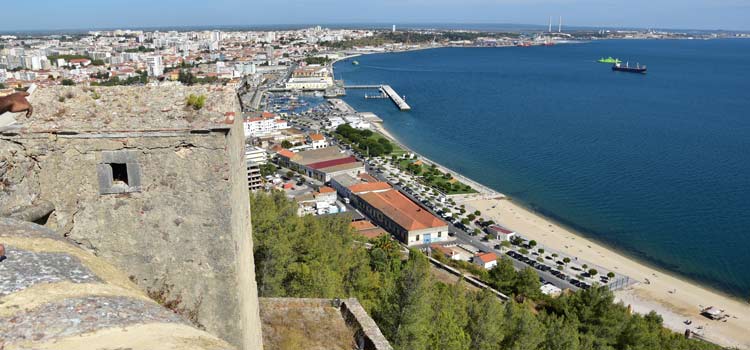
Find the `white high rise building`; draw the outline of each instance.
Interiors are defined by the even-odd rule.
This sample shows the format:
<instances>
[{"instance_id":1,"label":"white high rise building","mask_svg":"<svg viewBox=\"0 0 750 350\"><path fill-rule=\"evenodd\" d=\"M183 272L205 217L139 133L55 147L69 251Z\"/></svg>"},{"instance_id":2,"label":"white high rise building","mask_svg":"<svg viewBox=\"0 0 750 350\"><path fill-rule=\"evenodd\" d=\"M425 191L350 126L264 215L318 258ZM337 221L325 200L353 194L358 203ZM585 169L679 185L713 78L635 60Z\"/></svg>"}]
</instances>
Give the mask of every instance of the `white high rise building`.
<instances>
[{"instance_id":1,"label":"white high rise building","mask_svg":"<svg viewBox=\"0 0 750 350\"><path fill-rule=\"evenodd\" d=\"M146 61L148 68L148 76L160 76L164 74L164 69L162 61L162 57L156 55L154 56L147 56Z\"/></svg>"}]
</instances>

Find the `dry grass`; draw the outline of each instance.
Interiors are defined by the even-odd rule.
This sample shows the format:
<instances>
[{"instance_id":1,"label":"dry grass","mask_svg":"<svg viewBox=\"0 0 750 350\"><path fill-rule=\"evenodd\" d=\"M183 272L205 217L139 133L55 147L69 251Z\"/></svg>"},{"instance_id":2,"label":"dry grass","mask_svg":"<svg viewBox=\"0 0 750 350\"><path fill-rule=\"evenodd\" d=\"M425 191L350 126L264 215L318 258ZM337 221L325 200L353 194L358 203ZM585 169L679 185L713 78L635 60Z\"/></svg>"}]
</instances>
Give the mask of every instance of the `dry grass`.
<instances>
[{"instance_id":1,"label":"dry grass","mask_svg":"<svg viewBox=\"0 0 750 350\"><path fill-rule=\"evenodd\" d=\"M299 349L312 350L349 350L356 349L354 334L347 326L341 315L339 310L323 303L313 301L307 302L296 299L290 299L282 301L262 299L260 303L260 310L264 343L264 350L295 350Z\"/></svg>"}]
</instances>

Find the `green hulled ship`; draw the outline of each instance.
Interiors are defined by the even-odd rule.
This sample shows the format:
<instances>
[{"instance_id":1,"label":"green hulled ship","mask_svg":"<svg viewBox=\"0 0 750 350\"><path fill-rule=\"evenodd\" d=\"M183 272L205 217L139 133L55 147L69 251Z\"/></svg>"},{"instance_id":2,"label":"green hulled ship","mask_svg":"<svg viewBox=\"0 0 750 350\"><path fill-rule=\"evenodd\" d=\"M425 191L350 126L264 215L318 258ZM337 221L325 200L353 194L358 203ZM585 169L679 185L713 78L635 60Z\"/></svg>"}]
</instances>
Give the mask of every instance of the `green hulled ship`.
<instances>
[{"instance_id":1,"label":"green hulled ship","mask_svg":"<svg viewBox=\"0 0 750 350\"><path fill-rule=\"evenodd\" d=\"M606 58L600 58L597 62L601 63L614 64L621 63L620 59L609 57Z\"/></svg>"}]
</instances>

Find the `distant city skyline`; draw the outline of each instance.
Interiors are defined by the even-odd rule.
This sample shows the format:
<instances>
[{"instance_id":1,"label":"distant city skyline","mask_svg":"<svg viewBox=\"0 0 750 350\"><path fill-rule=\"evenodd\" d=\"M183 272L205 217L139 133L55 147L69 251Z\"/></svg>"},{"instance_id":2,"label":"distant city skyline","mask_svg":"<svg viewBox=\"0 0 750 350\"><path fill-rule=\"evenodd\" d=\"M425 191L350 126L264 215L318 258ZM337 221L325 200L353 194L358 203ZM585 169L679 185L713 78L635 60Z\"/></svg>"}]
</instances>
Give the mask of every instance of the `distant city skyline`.
<instances>
[{"instance_id":1,"label":"distant city skyline","mask_svg":"<svg viewBox=\"0 0 750 350\"><path fill-rule=\"evenodd\" d=\"M750 2L742 0L713 1L709 0L671 0L659 1L633 0L626 3L612 0L583 0L577 1L555 0L467 0L458 2L447 0L388 0L353 2L341 0L323 0L302 3L289 0L265 1L216 0L199 2L168 0L156 1L134 0L126 2L106 2L90 0L51 1L40 0L33 2L17 2L4 4L4 12L8 14L0 24L0 31L15 31L68 29L194 26L222 26L227 25L248 26L309 24L406 23L507 23L545 25L550 15L556 23L559 16L563 16L563 26L602 27L623 27L712 30L750 30Z\"/></svg>"}]
</instances>

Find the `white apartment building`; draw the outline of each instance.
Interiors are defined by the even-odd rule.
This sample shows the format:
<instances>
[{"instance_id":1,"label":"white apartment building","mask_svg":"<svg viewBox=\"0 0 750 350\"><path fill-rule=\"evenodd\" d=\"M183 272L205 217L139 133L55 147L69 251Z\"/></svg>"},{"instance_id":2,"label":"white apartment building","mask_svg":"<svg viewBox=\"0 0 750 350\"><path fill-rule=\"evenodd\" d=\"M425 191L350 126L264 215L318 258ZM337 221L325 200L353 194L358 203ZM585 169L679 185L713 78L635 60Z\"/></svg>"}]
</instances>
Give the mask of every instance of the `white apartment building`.
<instances>
[{"instance_id":1,"label":"white apartment building","mask_svg":"<svg viewBox=\"0 0 750 350\"><path fill-rule=\"evenodd\" d=\"M278 131L289 128L287 121L276 117L270 113L263 113L262 117L246 118L243 124L246 138L251 137L255 137L267 135L278 132Z\"/></svg>"},{"instance_id":2,"label":"white apartment building","mask_svg":"<svg viewBox=\"0 0 750 350\"><path fill-rule=\"evenodd\" d=\"M164 67L162 61L162 57L155 55L153 56L148 56L145 58L148 69L148 76L160 76L164 74Z\"/></svg>"}]
</instances>

